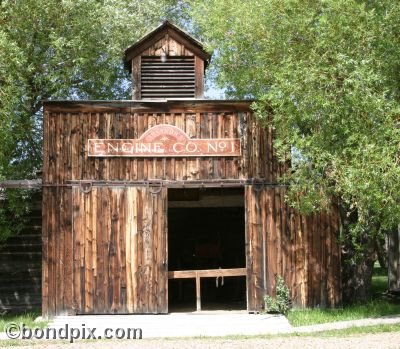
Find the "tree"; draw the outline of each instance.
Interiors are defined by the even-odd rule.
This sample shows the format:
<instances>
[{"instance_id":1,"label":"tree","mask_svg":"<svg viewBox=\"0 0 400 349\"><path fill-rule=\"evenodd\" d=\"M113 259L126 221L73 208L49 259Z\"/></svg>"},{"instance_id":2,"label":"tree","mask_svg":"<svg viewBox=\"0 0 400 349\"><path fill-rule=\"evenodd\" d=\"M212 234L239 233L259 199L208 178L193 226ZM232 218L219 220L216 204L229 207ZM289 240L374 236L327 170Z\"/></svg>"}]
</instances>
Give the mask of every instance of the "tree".
<instances>
[{"instance_id":1,"label":"tree","mask_svg":"<svg viewBox=\"0 0 400 349\"><path fill-rule=\"evenodd\" d=\"M232 0L191 1L195 22L210 48L216 51L214 69L218 72L219 84L226 87L231 97L254 97L258 101L253 105L261 121L274 127L276 136L275 147L282 159L290 153L293 169L283 180L291 183L288 198L291 204L307 212L327 208L332 197L340 198L342 209L344 260L344 285L348 301L369 298L373 264L384 234L395 228L400 220L400 182L399 153L400 131L398 122L400 111L400 3L391 1L333 0L316 1L298 0L246 0L239 2Z\"/></svg>"},{"instance_id":2,"label":"tree","mask_svg":"<svg viewBox=\"0 0 400 349\"><path fill-rule=\"evenodd\" d=\"M8 136L10 146L2 146L3 170L0 175L15 178L20 178L35 175L31 171L40 169L41 161L41 121L42 101L48 99L95 99L128 98L129 86L126 80L127 76L122 64L122 56L124 49L167 16L173 6L171 1L88 0L68 1L51 0L41 1L32 0L18 1L1 1L0 22L0 70L2 82L0 93L5 104L0 105L2 132Z\"/></svg>"},{"instance_id":3,"label":"tree","mask_svg":"<svg viewBox=\"0 0 400 349\"><path fill-rule=\"evenodd\" d=\"M42 1L32 0L2 0L0 4L0 180L9 179L25 179L36 178L42 162L41 143L42 108L43 100L50 99L108 99L129 98L130 87L128 77L123 67L122 56L125 49L168 16L176 16L179 10L175 5L178 1L168 0L46 0ZM23 195L9 195L9 200L19 200ZM6 222L5 217L0 217L0 222ZM5 227L0 232L8 231Z\"/></svg>"}]
</instances>

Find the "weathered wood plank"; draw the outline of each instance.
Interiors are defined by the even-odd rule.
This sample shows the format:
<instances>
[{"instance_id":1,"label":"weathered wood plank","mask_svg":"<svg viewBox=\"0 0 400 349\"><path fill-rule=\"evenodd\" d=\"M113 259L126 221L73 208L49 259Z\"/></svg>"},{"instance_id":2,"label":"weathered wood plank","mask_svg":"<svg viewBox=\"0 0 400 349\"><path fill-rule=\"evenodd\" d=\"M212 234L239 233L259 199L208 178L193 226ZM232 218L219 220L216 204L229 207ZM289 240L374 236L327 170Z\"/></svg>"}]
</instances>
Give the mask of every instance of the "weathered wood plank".
<instances>
[{"instance_id":1,"label":"weathered wood plank","mask_svg":"<svg viewBox=\"0 0 400 349\"><path fill-rule=\"evenodd\" d=\"M201 282L200 277L198 272L195 273L196 289L196 309L197 311L201 311Z\"/></svg>"},{"instance_id":2,"label":"weathered wood plank","mask_svg":"<svg viewBox=\"0 0 400 349\"><path fill-rule=\"evenodd\" d=\"M196 74L195 83L196 84L195 91L195 98L203 98L204 96L204 60L196 56L195 57L195 76Z\"/></svg>"},{"instance_id":3,"label":"weathered wood plank","mask_svg":"<svg viewBox=\"0 0 400 349\"><path fill-rule=\"evenodd\" d=\"M186 167L186 163L185 159L181 158L176 158L175 161L175 175L174 179L177 180L188 179L186 178L185 177ZM182 130L185 131L185 118L183 114L175 114L175 126L176 126Z\"/></svg>"},{"instance_id":4,"label":"weathered wood plank","mask_svg":"<svg viewBox=\"0 0 400 349\"><path fill-rule=\"evenodd\" d=\"M42 199L42 217L43 221L42 228L42 313L44 317L48 317L51 310L49 307L49 258L49 234L48 232L50 220L49 216L51 212L47 208L50 192L50 188L44 188L42 194L43 198Z\"/></svg>"},{"instance_id":5,"label":"weathered wood plank","mask_svg":"<svg viewBox=\"0 0 400 349\"><path fill-rule=\"evenodd\" d=\"M82 312L81 295L81 290L80 267L80 258L81 250L80 246L81 242L80 228L81 230L82 220L81 207L82 203L80 197L80 192L78 188L73 188L72 192L73 198L73 241L74 245L73 268L73 280L74 278L73 297L74 311L78 313Z\"/></svg>"},{"instance_id":6,"label":"weathered wood plank","mask_svg":"<svg viewBox=\"0 0 400 349\"><path fill-rule=\"evenodd\" d=\"M139 213L138 200L139 192L134 188L129 188L132 195L133 203L133 210L131 214L132 216L130 230L132 233L132 267L131 265L132 271L131 270L132 278L132 295L133 309L136 313L140 307L139 306L140 297L139 296L139 288L138 286L139 280L138 276L140 263L139 256L139 240L140 236L139 231Z\"/></svg>"},{"instance_id":7,"label":"weathered wood plank","mask_svg":"<svg viewBox=\"0 0 400 349\"><path fill-rule=\"evenodd\" d=\"M97 219L96 223L97 239L97 248L96 246L97 254L96 258L97 272L97 277L95 297L95 303L94 307L97 312L105 312L106 308L105 289L106 282L105 263L105 255L107 251L107 244L105 227L106 223L105 218L105 213L107 209L107 191L99 188L93 188L95 197L96 195L97 207L97 212L94 212L96 217L103 217L103 219Z\"/></svg>"},{"instance_id":8,"label":"weathered wood plank","mask_svg":"<svg viewBox=\"0 0 400 349\"><path fill-rule=\"evenodd\" d=\"M132 98L137 100L141 99L141 73L140 75L141 67L141 58L140 56L133 58L131 63L132 67L131 66L132 72L132 82L133 80L132 89L133 89L132 94Z\"/></svg>"},{"instance_id":9,"label":"weathered wood plank","mask_svg":"<svg viewBox=\"0 0 400 349\"><path fill-rule=\"evenodd\" d=\"M57 264L56 255L57 251L57 238L56 234L57 230L57 220L56 216L57 214L56 210L57 204L57 188L52 188L50 197L49 202L52 208L50 211L50 216L48 248L49 256L49 266L50 264L49 273L49 308L53 310L50 312L50 316L57 313L57 297L56 293L57 287L57 274L56 270Z\"/></svg>"},{"instance_id":10,"label":"weathered wood plank","mask_svg":"<svg viewBox=\"0 0 400 349\"><path fill-rule=\"evenodd\" d=\"M112 213L112 198L111 189L107 188L102 189L103 193L103 225L104 233L103 238L104 252L103 256L104 260L104 271L103 269L104 277L104 281L102 287L104 290L104 312L110 311L112 304L112 293L110 292L110 288L112 285L112 278L113 280L112 270L110 270L111 265L110 252L112 248L111 239Z\"/></svg>"},{"instance_id":11,"label":"weathered wood plank","mask_svg":"<svg viewBox=\"0 0 400 349\"><path fill-rule=\"evenodd\" d=\"M54 267L56 271L56 275L64 275L64 253L65 245L64 241L65 231L65 222L62 218L64 210L65 209L62 194L62 188L57 188L55 197L56 201L56 207L59 208L55 214L55 225L59 227L59 231L56 229L54 229L55 244L54 242L55 254ZM64 284L63 280L56 279L55 282L56 308L56 313L61 313L64 309L64 300L63 296L64 292Z\"/></svg>"},{"instance_id":12,"label":"weathered wood plank","mask_svg":"<svg viewBox=\"0 0 400 349\"><path fill-rule=\"evenodd\" d=\"M125 207L126 212L125 219L125 246L126 254L125 252L126 275L126 304L127 312L134 313L134 307L135 291L136 287L135 282L135 260L136 256L135 249L135 235L137 235L137 231L135 231L135 208L134 193L135 191L131 188L127 188Z\"/></svg>"},{"instance_id":13,"label":"weathered wood plank","mask_svg":"<svg viewBox=\"0 0 400 349\"><path fill-rule=\"evenodd\" d=\"M170 158L166 159L166 166L165 179L170 180L175 178L175 159L173 158ZM165 124L171 125L175 125L175 114L170 113L166 113L165 116Z\"/></svg>"},{"instance_id":14,"label":"weathered wood plank","mask_svg":"<svg viewBox=\"0 0 400 349\"><path fill-rule=\"evenodd\" d=\"M167 267L168 253L168 230L166 217L168 217L167 206L167 190L163 189L159 194L160 196L157 201L157 211L158 213L156 225L157 233L153 236L157 236L155 239L157 243L157 249L155 258L157 262L154 282L157 287L155 296L156 300L155 312L160 313L168 313L168 271Z\"/></svg>"},{"instance_id":15,"label":"weathered wood plank","mask_svg":"<svg viewBox=\"0 0 400 349\"><path fill-rule=\"evenodd\" d=\"M194 139L199 137L196 133L196 114L188 114L186 115L185 116L185 127L186 133L189 137L190 139ZM187 179L191 179L195 180L199 178L198 173L199 175L199 170L197 166L197 158L189 158L186 160L187 170Z\"/></svg>"},{"instance_id":16,"label":"weathered wood plank","mask_svg":"<svg viewBox=\"0 0 400 349\"><path fill-rule=\"evenodd\" d=\"M301 219L301 241L299 238L298 243L300 243L302 248L301 252L302 254L301 259L303 262L303 269L299 265L298 270L300 273L299 277L300 287L297 294L297 298L299 299L299 304L303 307L307 306L308 286L308 280L309 260L308 256L309 256L308 232L309 229L307 225L308 221L306 217L302 216Z\"/></svg>"},{"instance_id":17,"label":"weathered wood plank","mask_svg":"<svg viewBox=\"0 0 400 349\"><path fill-rule=\"evenodd\" d=\"M332 264L334 272L334 300L331 306L335 306L340 305L342 300L341 297L341 267L340 250L339 237L340 223L339 208L337 203L333 202L331 214L332 234L332 238L334 239L332 249Z\"/></svg>"},{"instance_id":18,"label":"weathered wood plank","mask_svg":"<svg viewBox=\"0 0 400 349\"><path fill-rule=\"evenodd\" d=\"M143 192L135 189L137 193L136 198L137 222L136 221L137 229L137 262L136 279L137 277L136 286L137 293L136 306L136 312L142 312L145 305L145 286L146 288L144 277L144 270L143 253L144 249L143 236L143 219L144 215L143 198Z\"/></svg>"},{"instance_id":19,"label":"weathered wood plank","mask_svg":"<svg viewBox=\"0 0 400 349\"><path fill-rule=\"evenodd\" d=\"M254 186L246 186L245 188L246 204L246 241L248 258L246 264L247 264L248 292L248 311L260 310L263 305L263 298L265 294L265 282L263 274L264 249L263 246L263 232L267 227L263 225L263 218L262 211L264 206L262 194L260 196L260 191L254 190Z\"/></svg>"},{"instance_id":20,"label":"weathered wood plank","mask_svg":"<svg viewBox=\"0 0 400 349\"><path fill-rule=\"evenodd\" d=\"M201 100L186 101L174 100L150 101L146 101L142 100L138 101L67 101L45 101L44 105L47 112L68 112L72 113L81 112L90 112L111 113L115 112L138 113L167 112L174 113L179 113L186 112L190 113L203 112L228 112L233 111L249 112L251 101L223 101Z\"/></svg>"},{"instance_id":21,"label":"weathered wood plank","mask_svg":"<svg viewBox=\"0 0 400 349\"><path fill-rule=\"evenodd\" d=\"M84 201L83 221L82 241L83 245L83 265L80 266L84 268L84 302L85 306L84 311L85 313L89 313L93 312L93 306L92 302L93 298L91 295L93 286L91 283L92 261L92 227L91 225L92 221L91 217L92 207L92 195L85 195L83 199Z\"/></svg>"},{"instance_id":22,"label":"weathered wood plank","mask_svg":"<svg viewBox=\"0 0 400 349\"><path fill-rule=\"evenodd\" d=\"M173 271L168 271L168 279L177 279L196 278L197 274L200 278L209 277L218 277L225 276L223 277L247 276L247 268L231 268L229 269L209 269L195 270Z\"/></svg>"},{"instance_id":23,"label":"weathered wood plank","mask_svg":"<svg viewBox=\"0 0 400 349\"><path fill-rule=\"evenodd\" d=\"M299 213L295 211L294 213L293 230L293 242L294 248L292 249L293 257L292 255L293 265L292 279L291 283L293 290L293 294L295 299L300 298L301 300L300 288L304 278L303 271L304 273L304 258L303 249L305 244L303 235L302 226L302 218Z\"/></svg>"},{"instance_id":24,"label":"weathered wood plank","mask_svg":"<svg viewBox=\"0 0 400 349\"><path fill-rule=\"evenodd\" d=\"M275 208L274 191L262 188L260 189L261 193L265 195L265 208L267 238L266 243L268 251L266 251L267 279L266 291L270 296L274 296L276 291L275 288L276 284L277 268L277 248L276 244L275 221L274 206Z\"/></svg>"},{"instance_id":25,"label":"weathered wood plank","mask_svg":"<svg viewBox=\"0 0 400 349\"><path fill-rule=\"evenodd\" d=\"M127 202L127 188L124 188L121 193L118 209L120 214L119 225L119 239L118 243L119 249L119 257L120 271L119 269L120 277L120 306L119 313L127 313L127 292L126 288L127 282L127 274L126 251L127 247L125 243L126 241L126 233L127 235L125 219L128 215L126 210Z\"/></svg>"}]
</instances>

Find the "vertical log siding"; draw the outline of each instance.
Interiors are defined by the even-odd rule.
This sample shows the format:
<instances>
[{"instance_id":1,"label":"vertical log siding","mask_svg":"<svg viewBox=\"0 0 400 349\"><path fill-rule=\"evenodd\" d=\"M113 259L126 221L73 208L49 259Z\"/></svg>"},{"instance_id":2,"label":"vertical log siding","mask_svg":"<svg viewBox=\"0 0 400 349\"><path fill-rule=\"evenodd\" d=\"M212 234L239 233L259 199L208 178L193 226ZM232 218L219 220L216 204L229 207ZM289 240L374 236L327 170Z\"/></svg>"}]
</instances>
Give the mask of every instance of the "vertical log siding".
<instances>
[{"instance_id":1,"label":"vertical log siding","mask_svg":"<svg viewBox=\"0 0 400 349\"><path fill-rule=\"evenodd\" d=\"M71 181L105 181L144 182L149 180L197 182L215 180L221 181L253 179L271 185L287 170L287 164L278 163L272 144L273 130L262 128L251 112L250 102L236 101L199 101L106 102L45 102L44 119L43 213L43 234L42 311L45 316L84 313L163 313L168 311L167 268L167 188L154 188L143 186L92 187L85 191L79 185L71 186ZM246 224L247 305L249 310L262 310L264 294L275 292L275 275L282 275L290 288L295 303L302 306L334 306L340 303L340 260L338 242L339 221L335 210L308 217L302 216L284 203L285 188L262 186L246 186L245 195ZM241 138L241 157L157 158L102 158L88 157L86 144L89 138L110 139L123 139L138 138L151 127L160 124L171 124L181 129L191 138L199 139L220 138Z\"/></svg>"}]
</instances>

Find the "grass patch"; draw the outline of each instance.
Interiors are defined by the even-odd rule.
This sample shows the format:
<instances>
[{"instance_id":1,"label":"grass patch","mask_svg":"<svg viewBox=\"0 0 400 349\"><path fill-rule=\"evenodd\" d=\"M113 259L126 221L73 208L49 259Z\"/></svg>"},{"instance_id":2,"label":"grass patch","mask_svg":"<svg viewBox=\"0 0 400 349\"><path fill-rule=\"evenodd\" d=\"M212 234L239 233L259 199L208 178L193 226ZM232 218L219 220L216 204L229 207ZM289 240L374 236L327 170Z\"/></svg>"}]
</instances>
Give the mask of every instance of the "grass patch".
<instances>
[{"instance_id":1,"label":"grass patch","mask_svg":"<svg viewBox=\"0 0 400 349\"><path fill-rule=\"evenodd\" d=\"M257 339L285 338L288 337L345 337L362 334L388 333L389 332L400 332L400 324L394 324L392 325L378 325L358 327L352 327L344 329L336 330L323 331L319 332L299 333L276 334L266 335L231 335L220 337L197 337L185 338L179 337L162 339L165 340L176 341L199 340L208 340L212 341L219 340L234 340ZM147 341L144 338L143 341Z\"/></svg>"},{"instance_id":2,"label":"grass patch","mask_svg":"<svg viewBox=\"0 0 400 349\"><path fill-rule=\"evenodd\" d=\"M32 346L38 344L40 344L40 341L36 341L36 344L34 340L0 340L0 347L5 347L24 346Z\"/></svg>"},{"instance_id":3,"label":"grass patch","mask_svg":"<svg viewBox=\"0 0 400 349\"><path fill-rule=\"evenodd\" d=\"M5 326L9 323L23 324L28 328L38 327L39 328L45 328L49 322L45 321L35 322L33 321L41 314L38 312L26 312L26 313L15 315L8 314L0 316L0 332L4 332L5 330Z\"/></svg>"},{"instance_id":4,"label":"grass patch","mask_svg":"<svg viewBox=\"0 0 400 349\"><path fill-rule=\"evenodd\" d=\"M290 323L294 326L300 326L332 322L370 318L374 318L383 316L400 314L400 305L391 303L389 301L383 300L373 300L365 304L353 305L342 308L334 309L295 309L289 312L287 316Z\"/></svg>"},{"instance_id":5,"label":"grass patch","mask_svg":"<svg viewBox=\"0 0 400 349\"><path fill-rule=\"evenodd\" d=\"M380 267L379 263L376 262L374 266L373 274L372 279L372 293L374 298L379 297L384 293L388 291L388 270Z\"/></svg>"},{"instance_id":6,"label":"grass patch","mask_svg":"<svg viewBox=\"0 0 400 349\"><path fill-rule=\"evenodd\" d=\"M5 347L26 347L47 347L49 344L54 345L56 344L61 345L70 345L69 341L55 340L23 340L17 339L13 340L9 339L11 340L0 340L0 348ZM82 341L79 342L82 343Z\"/></svg>"},{"instance_id":7,"label":"grass patch","mask_svg":"<svg viewBox=\"0 0 400 349\"><path fill-rule=\"evenodd\" d=\"M374 318L384 316L400 314L400 304L384 297L385 292L387 292L388 284L387 270L380 268L378 264L375 264L374 273L372 280L372 298L370 301L363 304L356 304L347 306L343 308L331 309L321 309L317 308L311 309L294 309L289 312L287 316L290 323L294 326L300 326L350 320L354 320L366 318Z\"/></svg>"},{"instance_id":8,"label":"grass patch","mask_svg":"<svg viewBox=\"0 0 400 349\"><path fill-rule=\"evenodd\" d=\"M400 332L400 324L394 324L390 325L377 325L373 326L353 327L337 330L333 330L321 332L317 332L310 334L311 333L305 334L299 334L307 336L326 337L344 337L362 334L372 334L379 333L396 332Z\"/></svg>"},{"instance_id":9,"label":"grass patch","mask_svg":"<svg viewBox=\"0 0 400 349\"><path fill-rule=\"evenodd\" d=\"M380 276L376 275L378 276L373 276L372 281L372 291L373 297L379 297L382 293L387 292L388 288L388 277L386 276Z\"/></svg>"}]
</instances>

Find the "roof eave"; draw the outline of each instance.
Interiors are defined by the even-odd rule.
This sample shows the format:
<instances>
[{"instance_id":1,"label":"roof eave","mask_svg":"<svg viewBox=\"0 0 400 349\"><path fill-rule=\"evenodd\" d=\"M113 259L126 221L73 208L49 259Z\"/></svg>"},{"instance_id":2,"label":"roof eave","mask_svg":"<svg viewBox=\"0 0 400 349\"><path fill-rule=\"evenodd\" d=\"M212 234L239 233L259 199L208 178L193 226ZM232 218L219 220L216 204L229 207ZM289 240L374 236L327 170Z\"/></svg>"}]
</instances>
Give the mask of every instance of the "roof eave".
<instances>
[{"instance_id":1,"label":"roof eave","mask_svg":"<svg viewBox=\"0 0 400 349\"><path fill-rule=\"evenodd\" d=\"M199 41L195 39L190 35L186 31L179 27L166 20L160 25L156 28L150 32L146 34L134 44L129 47L125 50L125 54L124 59L126 65L129 66L129 62L135 57L139 56L141 52L142 52L150 46L151 46L151 40L164 30L171 29L181 35L185 39L191 43L195 49L196 52L192 53L196 54L206 62L206 65L210 61L211 57L209 53L204 50L204 45ZM162 34L160 38L161 40Z\"/></svg>"}]
</instances>

